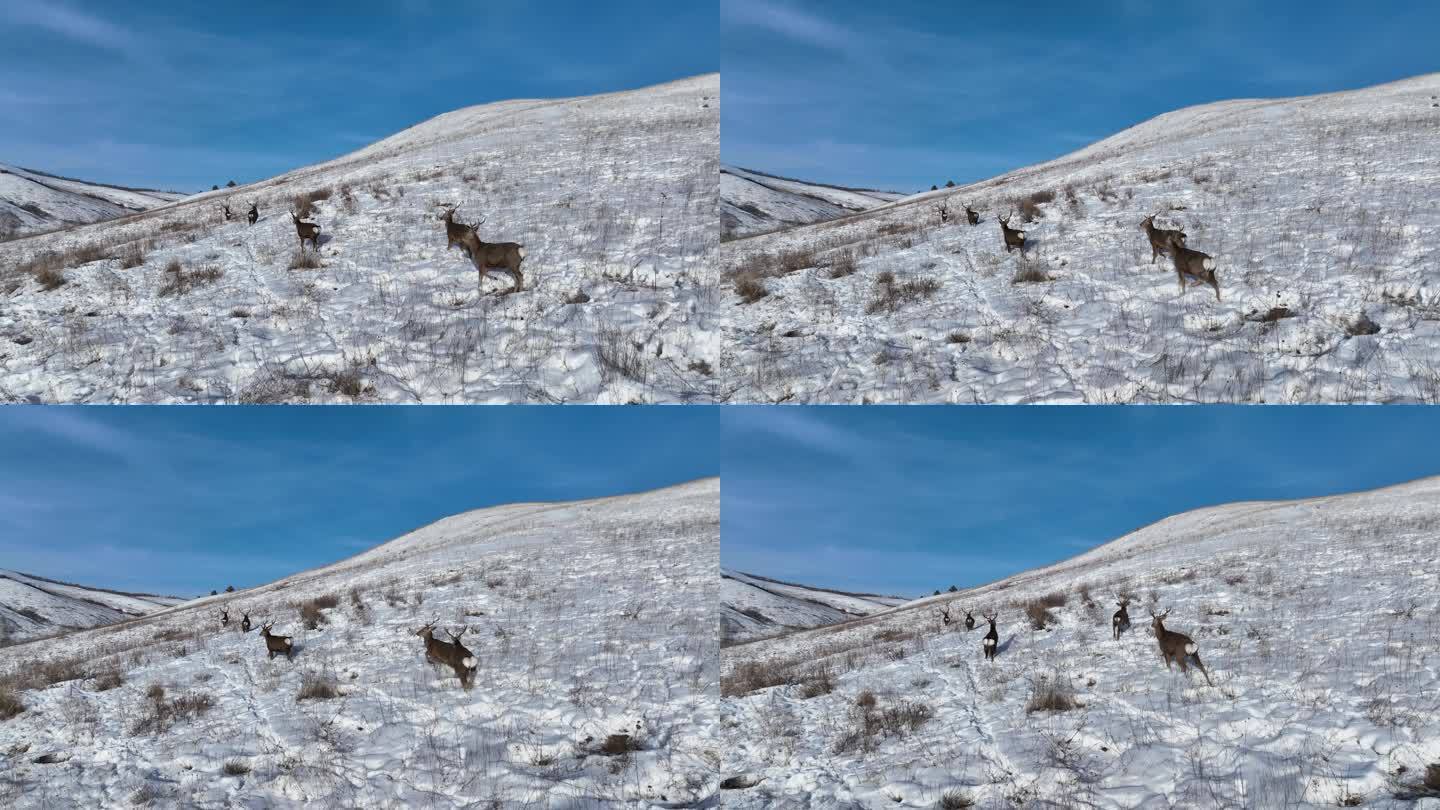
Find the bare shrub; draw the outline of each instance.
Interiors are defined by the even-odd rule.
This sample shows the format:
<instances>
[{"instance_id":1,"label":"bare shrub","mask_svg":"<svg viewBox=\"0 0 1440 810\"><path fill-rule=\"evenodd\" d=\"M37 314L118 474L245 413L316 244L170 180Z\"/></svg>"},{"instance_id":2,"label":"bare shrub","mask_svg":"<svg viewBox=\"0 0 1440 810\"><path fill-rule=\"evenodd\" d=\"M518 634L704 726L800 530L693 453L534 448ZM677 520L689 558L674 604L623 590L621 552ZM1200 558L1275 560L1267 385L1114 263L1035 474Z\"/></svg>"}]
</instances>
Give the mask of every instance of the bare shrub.
<instances>
[{"instance_id":1,"label":"bare shrub","mask_svg":"<svg viewBox=\"0 0 1440 810\"><path fill-rule=\"evenodd\" d=\"M146 256L142 243L136 242L130 244L126 248L120 255L120 269L129 269L140 266L145 262Z\"/></svg>"},{"instance_id":2,"label":"bare shrub","mask_svg":"<svg viewBox=\"0 0 1440 810\"><path fill-rule=\"evenodd\" d=\"M1026 713L1071 711L1081 706L1076 698L1073 688L1068 679L1057 675L1042 675L1031 683L1031 693L1026 705Z\"/></svg>"},{"instance_id":3,"label":"bare shrub","mask_svg":"<svg viewBox=\"0 0 1440 810\"><path fill-rule=\"evenodd\" d=\"M647 382L650 370L643 351L643 345L635 345L621 329L605 326L598 329L597 358L602 370L611 375L627 378L643 384Z\"/></svg>"},{"instance_id":4,"label":"bare shrub","mask_svg":"<svg viewBox=\"0 0 1440 810\"><path fill-rule=\"evenodd\" d=\"M734 280L734 288L736 293L741 299L743 304L751 304L765 297L769 294L762 280L758 276L747 274L737 274Z\"/></svg>"},{"instance_id":5,"label":"bare shrub","mask_svg":"<svg viewBox=\"0 0 1440 810\"><path fill-rule=\"evenodd\" d=\"M296 215L303 219L310 215L313 211L313 203L329 199L332 195L332 189L327 187L310 191L296 196L292 198L292 207Z\"/></svg>"},{"instance_id":6,"label":"bare shrub","mask_svg":"<svg viewBox=\"0 0 1440 810\"><path fill-rule=\"evenodd\" d=\"M158 294L162 297L173 295L183 295L197 287L212 284L224 276L224 271L217 266L210 265L204 266L192 272L186 271L178 259L172 259L166 266L164 270L166 281L161 287Z\"/></svg>"},{"instance_id":7,"label":"bare shrub","mask_svg":"<svg viewBox=\"0 0 1440 810\"><path fill-rule=\"evenodd\" d=\"M1054 622L1055 618L1046 604L1038 600L1032 600L1025 603L1024 610L1026 616L1033 630L1043 630Z\"/></svg>"},{"instance_id":8,"label":"bare shrub","mask_svg":"<svg viewBox=\"0 0 1440 810\"><path fill-rule=\"evenodd\" d=\"M975 802L967 792L959 789L952 789L946 791L941 797L939 805L942 810L963 810L975 806Z\"/></svg>"},{"instance_id":9,"label":"bare shrub","mask_svg":"<svg viewBox=\"0 0 1440 810\"><path fill-rule=\"evenodd\" d=\"M338 598L332 594L305 601L298 606L299 618L307 629L312 630L318 629L320 625L328 623L328 617L321 611L336 607L338 603Z\"/></svg>"},{"instance_id":10,"label":"bare shrub","mask_svg":"<svg viewBox=\"0 0 1440 810\"><path fill-rule=\"evenodd\" d=\"M1024 283L1042 283L1054 280L1043 263L1023 261L1017 269L1011 282L1015 284Z\"/></svg>"},{"instance_id":11,"label":"bare shrub","mask_svg":"<svg viewBox=\"0 0 1440 810\"><path fill-rule=\"evenodd\" d=\"M0 686L0 721L5 721L24 712L25 708L18 695L8 687Z\"/></svg>"},{"instance_id":12,"label":"bare shrub","mask_svg":"<svg viewBox=\"0 0 1440 810\"><path fill-rule=\"evenodd\" d=\"M138 736L144 734L162 734L177 722L190 720L207 712L214 706L213 698L209 693L198 692L185 695L167 701L164 687L157 683L150 686L146 693L147 701L142 715L131 728L131 735Z\"/></svg>"},{"instance_id":13,"label":"bare shrub","mask_svg":"<svg viewBox=\"0 0 1440 810\"><path fill-rule=\"evenodd\" d=\"M857 263L855 255L851 252L847 251L836 255L836 256L831 262L828 275L832 279L836 279L848 276L854 274L857 269Z\"/></svg>"},{"instance_id":14,"label":"bare shrub","mask_svg":"<svg viewBox=\"0 0 1440 810\"><path fill-rule=\"evenodd\" d=\"M835 687L833 678L828 668L821 666L806 675L800 686L800 693L802 698L808 699L832 693Z\"/></svg>"},{"instance_id":15,"label":"bare shrub","mask_svg":"<svg viewBox=\"0 0 1440 810\"><path fill-rule=\"evenodd\" d=\"M946 342L950 344L966 344L971 342L972 338L967 334L960 332L952 332L946 336Z\"/></svg>"},{"instance_id":16,"label":"bare shrub","mask_svg":"<svg viewBox=\"0 0 1440 810\"><path fill-rule=\"evenodd\" d=\"M302 249L294 252L288 265L288 269L294 270L301 269L317 269L323 266L315 250L307 251Z\"/></svg>"},{"instance_id":17,"label":"bare shrub","mask_svg":"<svg viewBox=\"0 0 1440 810\"><path fill-rule=\"evenodd\" d=\"M250 765L243 760L235 759L230 759L225 761L221 771L228 776L241 776L250 773L251 769Z\"/></svg>"},{"instance_id":18,"label":"bare shrub","mask_svg":"<svg viewBox=\"0 0 1440 810\"><path fill-rule=\"evenodd\" d=\"M93 689L97 692L109 691L123 685L124 681L123 673L117 669L112 669L95 675Z\"/></svg>"},{"instance_id":19,"label":"bare shrub","mask_svg":"<svg viewBox=\"0 0 1440 810\"><path fill-rule=\"evenodd\" d=\"M787 668L771 662L748 661L739 665L728 675L721 678L721 696L742 696L766 688L794 683L794 674Z\"/></svg>"},{"instance_id":20,"label":"bare shrub","mask_svg":"<svg viewBox=\"0 0 1440 810\"><path fill-rule=\"evenodd\" d=\"M308 672L303 675L301 687L296 698L297 702L307 700L328 700L337 697L339 693L334 679L319 673Z\"/></svg>"},{"instance_id":21,"label":"bare shrub","mask_svg":"<svg viewBox=\"0 0 1440 810\"><path fill-rule=\"evenodd\" d=\"M930 298L940 289L941 284L937 279L927 278L913 280L897 284L893 273L886 272L881 274L877 279L872 298L866 307L866 314L892 313L906 304Z\"/></svg>"}]
</instances>

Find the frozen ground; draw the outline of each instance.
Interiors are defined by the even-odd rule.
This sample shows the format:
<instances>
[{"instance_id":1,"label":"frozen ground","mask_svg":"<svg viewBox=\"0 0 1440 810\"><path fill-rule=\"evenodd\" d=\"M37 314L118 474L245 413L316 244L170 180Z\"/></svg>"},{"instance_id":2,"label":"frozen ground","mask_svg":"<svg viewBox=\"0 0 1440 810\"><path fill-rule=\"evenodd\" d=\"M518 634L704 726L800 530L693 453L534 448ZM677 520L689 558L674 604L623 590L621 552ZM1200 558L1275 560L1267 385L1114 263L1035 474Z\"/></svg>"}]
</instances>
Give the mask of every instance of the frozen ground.
<instances>
[{"instance_id":1,"label":"frozen ground","mask_svg":"<svg viewBox=\"0 0 1440 810\"><path fill-rule=\"evenodd\" d=\"M201 194L144 214L0 245L0 402L251 402L630 403L711 401L714 397L719 287L713 255L717 231L719 77L708 75L636 91L573 99L502 102L444 114L347 156L248 186ZM482 239L523 243L526 290L508 296L509 277L491 273L482 284L460 248L447 250L440 203L459 205L458 220L480 225ZM291 269L299 243L288 212L303 194L316 199L312 218L322 226L318 267ZM259 203L260 221L252 228L242 219L252 200ZM238 217L224 222L218 206L227 200Z\"/></svg>"},{"instance_id":2,"label":"frozen ground","mask_svg":"<svg viewBox=\"0 0 1440 810\"><path fill-rule=\"evenodd\" d=\"M154 208L184 197L179 193L117 187L56 176L12 166L0 164L0 240L76 224L87 224L115 218Z\"/></svg>"},{"instance_id":3,"label":"frozen ground","mask_svg":"<svg viewBox=\"0 0 1440 810\"><path fill-rule=\"evenodd\" d=\"M22 808L114 807L148 803L167 807L386 807L568 808L697 806L717 790L717 645L714 631L719 537L719 481L713 479L643 494L575 503L519 504L465 513L436 522L347 560L250 590L201 600L118 625L6 648L0 658L0 806ZM467 692L451 672L425 663L423 641L412 632L434 618L442 628L470 628L462 640L478 659L478 674ZM294 658L269 660L258 632L238 629L241 609L294 639ZM24 705L24 712L6 719L6 689ZM314 628L301 622L300 607L316 599ZM232 625L222 630L214 611L229 605Z\"/></svg>"},{"instance_id":4,"label":"frozen ground","mask_svg":"<svg viewBox=\"0 0 1440 810\"><path fill-rule=\"evenodd\" d=\"M720 594L721 643L726 644L774 635L787 630L802 629L831 624L874 613L902 603L905 599L880 595L847 593L785 582L722 568Z\"/></svg>"},{"instance_id":5,"label":"frozen ground","mask_svg":"<svg viewBox=\"0 0 1440 810\"><path fill-rule=\"evenodd\" d=\"M954 595L927 598L869 618L727 648L722 652L722 740L728 784L723 803L736 807L882 808L935 807L948 795L953 807L1177 808L1440 807L1440 792L1418 789L1428 764L1440 762L1440 478L1375 491L1292 502L1242 503L1198 510L1160 521L1072 559ZM1149 625L1150 607L1171 612L1165 627L1192 636L1213 681L1165 669ZM998 613L999 653L993 664L982 658L983 622L970 632L940 624L936 607L947 604ZM1111 617L1119 594L1132 594L1130 631L1112 641ZM1035 630L1027 613L1028 603L1046 626Z\"/></svg>"},{"instance_id":6,"label":"frozen ground","mask_svg":"<svg viewBox=\"0 0 1440 810\"><path fill-rule=\"evenodd\" d=\"M904 196L897 193L843 188L789 179L729 166L721 166L720 197L721 236L725 239L747 236L793 226L823 221L871 209Z\"/></svg>"},{"instance_id":7,"label":"frozen ground","mask_svg":"<svg viewBox=\"0 0 1440 810\"><path fill-rule=\"evenodd\" d=\"M1233 101L1180 110L1146 122L1063 158L958 189L924 193L860 215L723 244L719 253L726 282L721 370L731 402L1084 402L1440 402L1440 166L1434 159L1435 131L1440 125L1440 73L1354 92L1275 101ZM1223 301L1206 286L1181 293L1167 257L1155 263L1139 222L1156 211L1160 226L1185 228L1189 246L1215 257ZM1027 231L1027 253L1005 253L997 220L1024 205L1035 208L1033 223L1016 212L1010 224ZM961 207L966 201L982 213L980 225L966 225ZM947 200L953 217L943 224L935 206Z\"/></svg>"},{"instance_id":8,"label":"frozen ground","mask_svg":"<svg viewBox=\"0 0 1440 810\"><path fill-rule=\"evenodd\" d=\"M0 569L0 647L66 629L83 629L117 622L132 617L144 615L183 602L178 597L125 593L59 582L18 572Z\"/></svg>"}]
</instances>

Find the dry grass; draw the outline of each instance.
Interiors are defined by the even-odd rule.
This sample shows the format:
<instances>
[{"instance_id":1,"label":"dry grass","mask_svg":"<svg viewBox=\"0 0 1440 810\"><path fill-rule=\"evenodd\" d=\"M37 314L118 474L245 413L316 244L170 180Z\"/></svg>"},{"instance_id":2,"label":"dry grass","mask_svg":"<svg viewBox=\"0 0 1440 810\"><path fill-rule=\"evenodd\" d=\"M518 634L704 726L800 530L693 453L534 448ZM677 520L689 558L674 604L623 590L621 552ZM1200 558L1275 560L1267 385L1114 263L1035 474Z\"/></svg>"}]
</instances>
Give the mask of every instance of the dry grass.
<instances>
[{"instance_id":1,"label":"dry grass","mask_svg":"<svg viewBox=\"0 0 1440 810\"><path fill-rule=\"evenodd\" d=\"M332 195L332 189L326 187L307 192L296 196L292 200L292 209L297 216L304 219L314 212L313 203L329 199Z\"/></svg>"},{"instance_id":2,"label":"dry grass","mask_svg":"<svg viewBox=\"0 0 1440 810\"><path fill-rule=\"evenodd\" d=\"M135 736L146 734L162 734L176 723L193 719L209 711L214 705L213 697L209 693L196 692L167 701L164 687L159 684L152 684L147 690L146 695L145 712L131 728L131 734Z\"/></svg>"},{"instance_id":3,"label":"dry grass","mask_svg":"<svg viewBox=\"0 0 1440 810\"><path fill-rule=\"evenodd\" d=\"M296 697L297 702L307 700L327 700L336 698L339 693L334 679L317 673L308 672L303 675L301 687Z\"/></svg>"},{"instance_id":4,"label":"dry grass","mask_svg":"<svg viewBox=\"0 0 1440 810\"><path fill-rule=\"evenodd\" d=\"M866 314L892 313L907 304L930 298L940 289L941 284L937 279L924 278L898 283L893 273L885 271L877 278L871 301L866 306Z\"/></svg>"},{"instance_id":5,"label":"dry grass","mask_svg":"<svg viewBox=\"0 0 1440 810\"><path fill-rule=\"evenodd\" d=\"M24 712L25 708L17 693L6 687L0 685L0 721L5 721Z\"/></svg>"},{"instance_id":6,"label":"dry grass","mask_svg":"<svg viewBox=\"0 0 1440 810\"><path fill-rule=\"evenodd\" d=\"M146 254L143 246L140 243L136 242L128 245L119 257L121 269L129 269L143 265L146 258Z\"/></svg>"},{"instance_id":7,"label":"dry grass","mask_svg":"<svg viewBox=\"0 0 1440 810\"><path fill-rule=\"evenodd\" d=\"M302 269L317 269L323 267L316 250L306 251L303 248L293 253L287 268L293 270Z\"/></svg>"},{"instance_id":8,"label":"dry grass","mask_svg":"<svg viewBox=\"0 0 1440 810\"><path fill-rule=\"evenodd\" d=\"M760 300L770 294L760 277L748 274L740 274L735 276L734 287L736 293L744 304L750 304Z\"/></svg>"},{"instance_id":9,"label":"dry grass","mask_svg":"<svg viewBox=\"0 0 1440 810\"><path fill-rule=\"evenodd\" d=\"M975 802L967 792L957 789L946 790L940 800L939 807L943 810L962 810L976 806Z\"/></svg>"},{"instance_id":10,"label":"dry grass","mask_svg":"<svg viewBox=\"0 0 1440 810\"><path fill-rule=\"evenodd\" d=\"M186 270L178 259L172 259L166 266L164 270L166 280L159 290L160 297L183 295L196 288L214 283L224 276L224 271L217 266L205 266L192 272Z\"/></svg>"},{"instance_id":11,"label":"dry grass","mask_svg":"<svg viewBox=\"0 0 1440 810\"><path fill-rule=\"evenodd\" d=\"M228 776L241 776L247 774L251 771L250 765L242 760L236 759L230 759L225 761L221 771Z\"/></svg>"},{"instance_id":12,"label":"dry grass","mask_svg":"<svg viewBox=\"0 0 1440 810\"><path fill-rule=\"evenodd\" d=\"M1031 683L1031 693L1026 705L1026 713L1047 712L1063 712L1079 708L1081 704L1077 701L1073 688L1068 680L1057 675L1042 675Z\"/></svg>"},{"instance_id":13,"label":"dry grass","mask_svg":"<svg viewBox=\"0 0 1440 810\"><path fill-rule=\"evenodd\" d=\"M298 607L299 618L308 630L317 630L321 624L328 624L328 618L322 611L335 608L339 603L338 597L331 595L325 595L301 603Z\"/></svg>"},{"instance_id":14,"label":"dry grass","mask_svg":"<svg viewBox=\"0 0 1440 810\"><path fill-rule=\"evenodd\" d=\"M94 691L99 692L107 691L120 687L124 682L124 675L117 669L113 669L101 673L95 676L93 685Z\"/></svg>"}]
</instances>

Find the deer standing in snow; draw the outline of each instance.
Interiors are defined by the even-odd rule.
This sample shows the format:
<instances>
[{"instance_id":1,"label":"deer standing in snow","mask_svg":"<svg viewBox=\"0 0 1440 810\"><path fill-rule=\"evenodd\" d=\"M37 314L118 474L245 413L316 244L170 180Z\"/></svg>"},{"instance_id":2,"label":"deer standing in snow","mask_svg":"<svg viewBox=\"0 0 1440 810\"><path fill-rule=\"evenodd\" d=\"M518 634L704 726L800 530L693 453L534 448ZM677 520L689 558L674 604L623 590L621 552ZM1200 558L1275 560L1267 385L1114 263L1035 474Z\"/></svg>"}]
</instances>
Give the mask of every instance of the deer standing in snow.
<instances>
[{"instance_id":1,"label":"deer standing in snow","mask_svg":"<svg viewBox=\"0 0 1440 810\"><path fill-rule=\"evenodd\" d=\"M446 631L452 640L448 642L434 638L433 631L438 619L417 630L414 634L424 639L427 659L435 663L449 666L459 679L463 688L469 689L478 666L478 660L471 651L464 647L460 640L469 628L462 628L458 634Z\"/></svg>"},{"instance_id":2,"label":"deer standing in snow","mask_svg":"<svg viewBox=\"0 0 1440 810\"><path fill-rule=\"evenodd\" d=\"M1152 248L1152 265L1160 255L1169 253L1172 240L1178 241L1179 245L1184 246L1186 236L1183 229L1172 230L1155 227L1153 223L1155 215L1148 216L1141 222L1140 226L1145 232Z\"/></svg>"},{"instance_id":3,"label":"deer standing in snow","mask_svg":"<svg viewBox=\"0 0 1440 810\"><path fill-rule=\"evenodd\" d=\"M974 629L975 624L975 620L968 608L965 612L965 618L964 622L967 633L968 632Z\"/></svg>"},{"instance_id":4,"label":"deer standing in snow","mask_svg":"<svg viewBox=\"0 0 1440 810\"><path fill-rule=\"evenodd\" d=\"M946 605L941 609L940 613L943 625L948 627L952 622L952 617L950 611L950 606Z\"/></svg>"},{"instance_id":5,"label":"deer standing in snow","mask_svg":"<svg viewBox=\"0 0 1440 810\"><path fill-rule=\"evenodd\" d=\"M293 653L292 637L275 635L269 633L274 623L269 622L262 625L261 634L266 645L269 657L272 661L276 654L284 654L288 661L292 659Z\"/></svg>"},{"instance_id":6,"label":"deer standing in snow","mask_svg":"<svg viewBox=\"0 0 1440 810\"><path fill-rule=\"evenodd\" d=\"M1198 646L1188 635L1168 630L1163 626L1163 620L1170 614L1168 610L1158 616L1151 610L1152 624L1167 670L1171 669L1172 662L1178 662L1182 673L1188 673L1187 659L1192 659L1205 677L1207 684L1213 686L1206 670L1198 654Z\"/></svg>"},{"instance_id":7,"label":"deer standing in snow","mask_svg":"<svg viewBox=\"0 0 1440 810\"><path fill-rule=\"evenodd\" d=\"M948 202L942 202L936 206L936 211L940 219L941 224L945 224L949 222L950 214Z\"/></svg>"},{"instance_id":8,"label":"deer standing in snow","mask_svg":"<svg viewBox=\"0 0 1440 810\"><path fill-rule=\"evenodd\" d=\"M452 221L455 210L452 206L446 213L447 248L458 243L464 248L482 281L486 272L493 269L506 271L512 278L514 286L509 292L523 291L524 281L521 266L526 253L522 245L511 242L489 243L481 240L478 234L478 226L486 221L484 217L472 226Z\"/></svg>"},{"instance_id":9,"label":"deer standing in snow","mask_svg":"<svg viewBox=\"0 0 1440 810\"><path fill-rule=\"evenodd\" d=\"M318 238L321 228L319 224L315 223L302 221L300 217L292 210L292 219L295 225L300 244L300 250L304 252L306 239L310 241L313 249L318 252Z\"/></svg>"},{"instance_id":10,"label":"deer standing in snow","mask_svg":"<svg viewBox=\"0 0 1440 810\"><path fill-rule=\"evenodd\" d=\"M249 226L254 225L258 219L258 208L256 203L253 201L247 216Z\"/></svg>"},{"instance_id":11,"label":"deer standing in snow","mask_svg":"<svg viewBox=\"0 0 1440 810\"><path fill-rule=\"evenodd\" d=\"M1015 249L1019 249L1023 255L1026 244L1026 235L1024 231L1010 228L1008 224L1011 217L1006 217L997 219L1001 228L1007 254Z\"/></svg>"},{"instance_id":12,"label":"deer standing in snow","mask_svg":"<svg viewBox=\"0 0 1440 810\"><path fill-rule=\"evenodd\" d=\"M1186 278L1192 278L1197 283L1208 283L1214 290L1218 301L1222 300L1215 272L1215 263L1212 257L1202 252L1184 247L1183 239L1177 240L1172 237L1170 241L1170 251L1177 274L1181 295L1186 291Z\"/></svg>"},{"instance_id":13,"label":"deer standing in snow","mask_svg":"<svg viewBox=\"0 0 1440 810\"><path fill-rule=\"evenodd\" d=\"M223 628L228 626L230 620L228 612L228 608L222 608L218 615Z\"/></svg>"},{"instance_id":14,"label":"deer standing in snow","mask_svg":"<svg viewBox=\"0 0 1440 810\"><path fill-rule=\"evenodd\" d=\"M993 661L998 651L998 631L996 625L996 615L988 614L982 614L989 624L989 630L982 640L983 650L984 656L987 661Z\"/></svg>"},{"instance_id":15,"label":"deer standing in snow","mask_svg":"<svg viewBox=\"0 0 1440 810\"><path fill-rule=\"evenodd\" d=\"M248 612L242 612L243 615L241 624L242 632L248 633L252 627Z\"/></svg>"},{"instance_id":16,"label":"deer standing in snow","mask_svg":"<svg viewBox=\"0 0 1440 810\"><path fill-rule=\"evenodd\" d=\"M978 212L972 210L966 203L965 208L968 223L972 226L979 224L980 218Z\"/></svg>"},{"instance_id":17,"label":"deer standing in snow","mask_svg":"<svg viewBox=\"0 0 1440 810\"><path fill-rule=\"evenodd\" d=\"M1131 626L1131 622L1128 613L1128 605L1130 600L1125 597L1121 597L1117 604L1119 608L1113 615L1112 620L1112 627L1114 640L1119 640L1121 634Z\"/></svg>"}]
</instances>

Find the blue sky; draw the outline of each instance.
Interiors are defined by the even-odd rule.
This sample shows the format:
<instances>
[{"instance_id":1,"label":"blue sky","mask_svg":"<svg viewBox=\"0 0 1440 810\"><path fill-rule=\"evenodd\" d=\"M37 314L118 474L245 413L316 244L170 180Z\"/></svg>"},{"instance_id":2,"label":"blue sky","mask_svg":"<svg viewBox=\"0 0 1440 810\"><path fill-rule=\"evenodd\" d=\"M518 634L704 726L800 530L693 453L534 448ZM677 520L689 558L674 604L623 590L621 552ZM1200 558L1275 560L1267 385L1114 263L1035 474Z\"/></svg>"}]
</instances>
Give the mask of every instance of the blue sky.
<instances>
[{"instance_id":1,"label":"blue sky","mask_svg":"<svg viewBox=\"0 0 1440 810\"><path fill-rule=\"evenodd\" d=\"M1083 3L1055 0L1027 3L939 3L928 0L722 0L723 161L783 175L856 186L912 191L947 181L970 182L1061 155L1158 114L1189 105L1241 97L1280 97L1357 88L1440 70L1440 3L1327 0L1099 0Z\"/></svg>"},{"instance_id":2,"label":"blue sky","mask_svg":"<svg viewBox=\"0 0 1440 810\"><path fill-rule=\"evenodd\" d=\"M1440 409L1429 407L958 407L730 407L722 409L722 564L745 572L843 589L918 597L953 584L964 588L1069 557L1154 521L1197 507L1244 500L1285 499L1357 491L1440 474Z\"/></svg>"},{"instance_id":3,"label":"blue sky","mask_svg":"<svg viewBox=\"0 0 1440 810\"><path fill-rule=\"evenodd\" d=\"M347 557L445 516L501 503L579 499L640 491L719 474L717 417L713 408L467 407L106 407L20 406L0 409L0 568L115 589L184 595L255 584Z\"/></svg>"},{"instance_id":4,"label":"blue sky","mask_svg":"<svg viewBox=\"0 0 1440 810\"><path fill-rule=\"evenodd\" d=\"M250 182L355 150L437 114L474 104L513 98L560 97L630 89L720 69L715 2L669 2L665 0L410 0L289 3L264 0L212 3L183 0L2 0L0 12L0 162L103 182L191 191L228 181Z\"/></svg>"}]
</instances>

